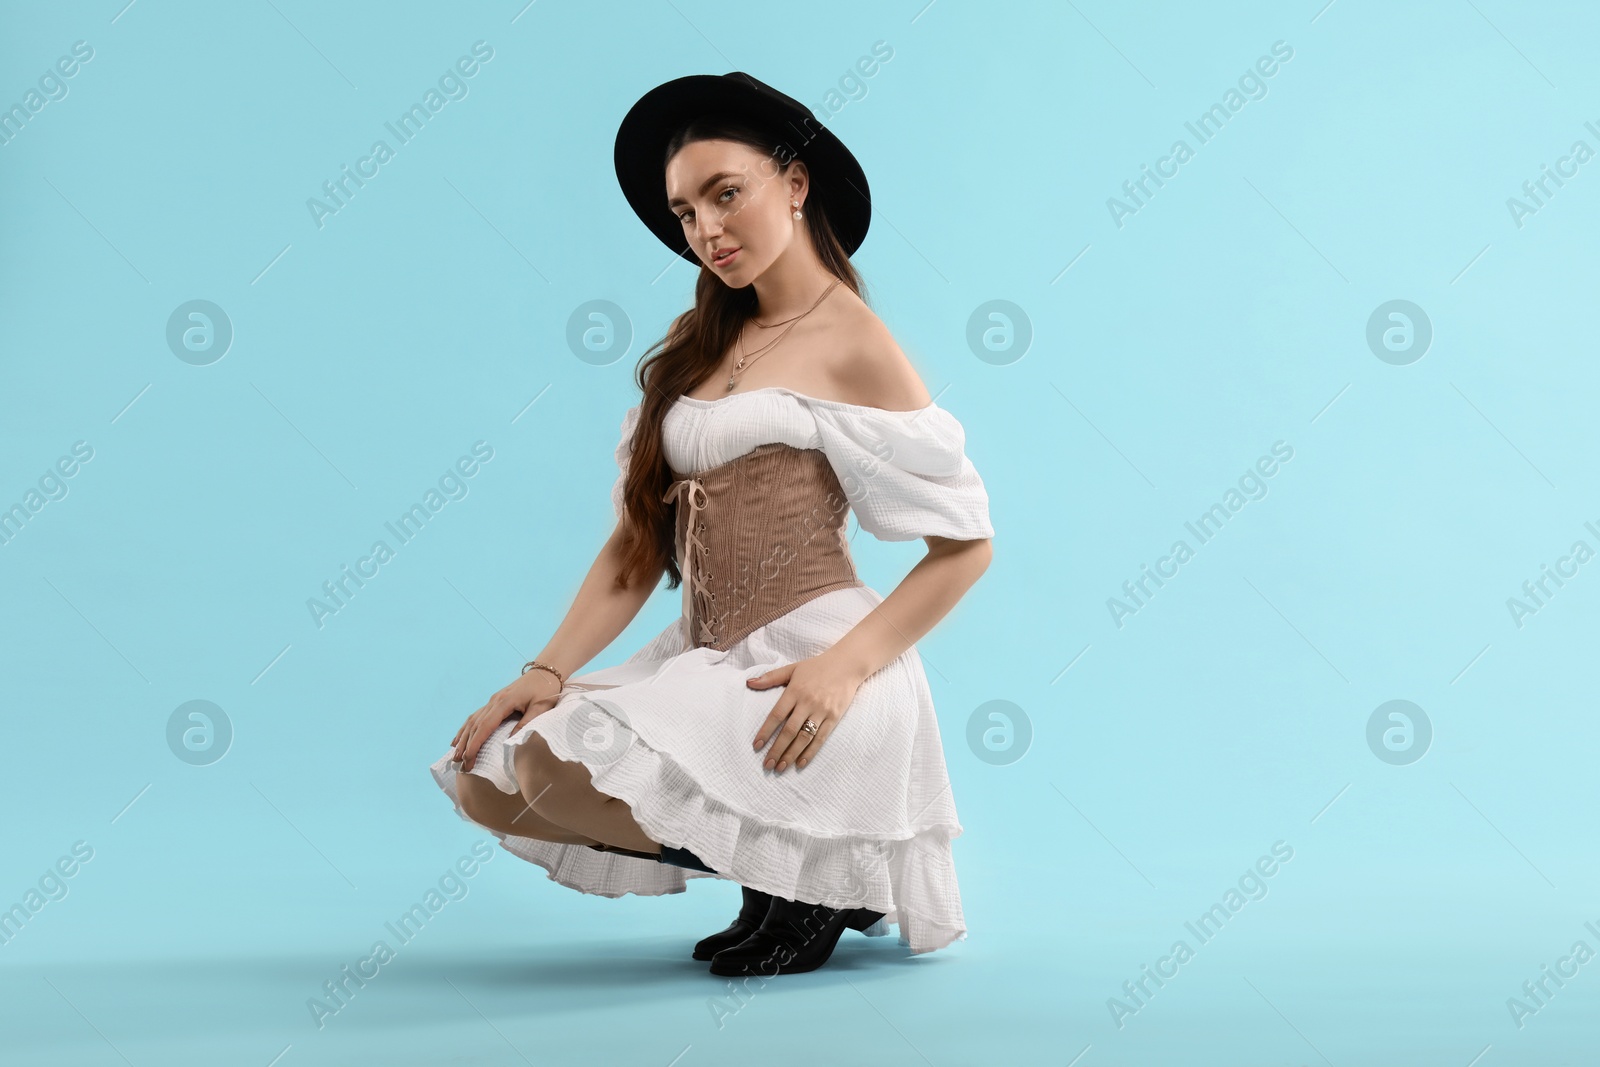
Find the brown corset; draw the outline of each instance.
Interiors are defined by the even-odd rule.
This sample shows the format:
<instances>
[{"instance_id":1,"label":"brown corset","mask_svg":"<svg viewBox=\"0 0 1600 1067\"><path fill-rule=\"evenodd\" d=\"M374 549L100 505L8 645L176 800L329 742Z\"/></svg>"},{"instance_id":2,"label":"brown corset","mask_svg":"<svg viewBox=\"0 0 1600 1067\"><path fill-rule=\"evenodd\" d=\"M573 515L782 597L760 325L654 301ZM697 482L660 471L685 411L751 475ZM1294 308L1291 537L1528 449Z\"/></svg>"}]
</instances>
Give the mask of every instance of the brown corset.
<instances>
[{"instance_id":1,"label":"brown corset","mask_svg":"<svg viewBox=\"0 0 1600 1067\"><path fill-rule=\"evenodd\" d=\"M844 531L848 501L823 451L774 442L688 477L671 471L674 480L662 500L675 501L675 542L684 593L683 618L690 645L726 650L753 631L820 594L865 584L857 576Z\"/></svg>"}]
</instances>

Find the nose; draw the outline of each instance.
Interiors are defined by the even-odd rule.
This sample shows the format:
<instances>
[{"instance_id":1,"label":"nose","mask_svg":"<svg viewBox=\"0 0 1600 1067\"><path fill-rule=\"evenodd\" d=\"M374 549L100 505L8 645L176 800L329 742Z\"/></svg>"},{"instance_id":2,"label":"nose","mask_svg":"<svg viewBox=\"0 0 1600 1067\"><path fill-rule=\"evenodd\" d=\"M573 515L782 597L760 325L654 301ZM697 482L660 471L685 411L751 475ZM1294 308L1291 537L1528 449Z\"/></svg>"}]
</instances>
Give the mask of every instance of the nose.
<instances>
[{"instance_id":1,"label":"nose","mask_svg":"<svg viewBox=\"0 0 1600 1067\"><path fill-rule=\"evenodd\" d=\"M695 223L698 237L703 245L709 244L711 239L719 236L722 232L721 216L713 217L716 213L709 215L697 212L695 216Z\"/></svg>"}]
</instances>

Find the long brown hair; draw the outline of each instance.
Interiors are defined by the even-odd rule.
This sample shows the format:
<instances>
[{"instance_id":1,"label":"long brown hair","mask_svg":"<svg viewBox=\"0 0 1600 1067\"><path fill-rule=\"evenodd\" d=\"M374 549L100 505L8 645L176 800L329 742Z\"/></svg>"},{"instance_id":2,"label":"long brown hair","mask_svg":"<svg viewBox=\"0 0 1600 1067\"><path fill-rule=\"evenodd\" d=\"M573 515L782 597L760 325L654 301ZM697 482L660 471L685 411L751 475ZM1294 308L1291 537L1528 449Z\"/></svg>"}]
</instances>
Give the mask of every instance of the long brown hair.
<instances>
[{"instance_id":1,"label":"long brown hair","mask_svg":"<svg viewBox=\"0 0 1600 1067\"><path fill-rule=\"evenodd\" d=\"M634 373L642 398L624 490L625 507L617 588L627 588L636 573L654 574L666 569L669 590L679 588L682 578L675 555L674 505L662 500L673 478L662 447L662 423L675 401L707 379L758 308L754 285L736 289L727 285L703 262L696 282L693 306L675 319L666 336L647 349ZM779 178L804 154L795 154L782 139L745 121L725 116L705 116L685 125L668 143L661 169L687 144L712 139L735 141L768 154ZM810 196L804 212L807 229L823 266L865 301L862 281L829 221L820 196Z\"/></svg>"}]
</instances>

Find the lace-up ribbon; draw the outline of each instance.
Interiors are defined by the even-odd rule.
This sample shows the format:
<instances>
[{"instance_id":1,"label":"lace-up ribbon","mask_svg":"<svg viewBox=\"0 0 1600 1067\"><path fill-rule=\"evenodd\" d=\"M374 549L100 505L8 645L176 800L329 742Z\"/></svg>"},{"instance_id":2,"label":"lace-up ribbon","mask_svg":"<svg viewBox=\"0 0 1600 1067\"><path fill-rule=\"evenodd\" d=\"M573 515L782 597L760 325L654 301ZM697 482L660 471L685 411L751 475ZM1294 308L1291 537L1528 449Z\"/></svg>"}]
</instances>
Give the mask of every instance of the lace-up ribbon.
<instances>
[{"instance_id":1,"label":"lace-up ribbon","mask_svg":"<svg viewBox=\"0 0 1600 1067\"><path fill-rule=\"evenodd\" d=\"M726 651L758 627L778 619L805 601L831 591L863 584L856 574L843 530L848 503L823 451L769 441L732 460L686 475L669 468L672 481L662 499L675 505L674 542L683 591L683 634L688 645Z\"/></svg>"},{"instance_id":2,"label":"lace-up ribbon","mask_svg":"<svg viewBox=\"0 0 1600 1067\"><path fill-rule=\"evenodd\" d=\"M686 638L694 645L708 645L717 640L710 623L712 595L703 578L702 556L708 551L696 532L705 525L699 520L708 500L704 484L697 478L687 477L673 482L663 498L663 502L676 502L681 513L684 499L688 501L687 516L677 538L678 558L683 594L683 616L686 628ZM698 624L698 637L691 637L695 632Z\"/></svg>"}]
</instances>

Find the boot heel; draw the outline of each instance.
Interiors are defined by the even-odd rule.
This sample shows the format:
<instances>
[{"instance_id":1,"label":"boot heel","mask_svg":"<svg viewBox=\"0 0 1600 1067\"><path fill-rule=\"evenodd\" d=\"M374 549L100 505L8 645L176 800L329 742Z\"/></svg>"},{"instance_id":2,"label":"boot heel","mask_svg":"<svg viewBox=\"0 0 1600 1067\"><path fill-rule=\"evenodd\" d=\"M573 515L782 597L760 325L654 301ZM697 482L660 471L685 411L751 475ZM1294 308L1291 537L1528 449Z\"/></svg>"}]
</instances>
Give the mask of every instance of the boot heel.
<instances>
[{"instance_id":1,"label":"boot heel","mask_svg":"<svg viewBox=\"0 0 1600 1067\"><path fill-rule=\"evenodd\" d=\"M659 861L661 857L657 854L623 848L602 843L589 845L592 850L636 857L653 861Z\"/></svg>"},{"instance_id":2,"label":"boot heel","mask_svg":"<svg viewBox=\"0 0 1600 1067\"><path fill-rule=\"evenodd\" d=\"M717 872L687 848L669 846L663 845L659 858L661 863L715 874Z\"/></svg>"},{"instance_id":3,"label":"boot heel","mask_svg":"<svg viewBox=\"0 0 1600 1067\"><path fill-rule=\"evenodd\" d=\"M587 846L593 850L631 856L654 861L669 865L692 869L714 874L719 873L707 865L697 856L686 848L663 846L660 853L652 853L599 843Z\"/></svg>"},{"instance_id":4,"label":"boot heel","mask_svg":"<svg viewBox=\"0 0 1600 1067\"><path fill-rule=\"evenodd\" d=\"M746 976L800 973L814 970L828 961L846 925L862 930L884 916L866 909L836 910L823 906L774 897L772 905L759 928L743 941L713 955L710 973L721 976Z\"/></svg>"},{"instance_id":5,"label":"boot heel","mask_svg":"<svg viewBox=\"0 0 1600 1067\"><path fill-rule=\"evenodd\" d=\"M858 908L851 911L846 919L845 925L852 929L859 931L865 931L884 917L886 913L881 913L864 908Z\"/></svg>"}]
</instances>

